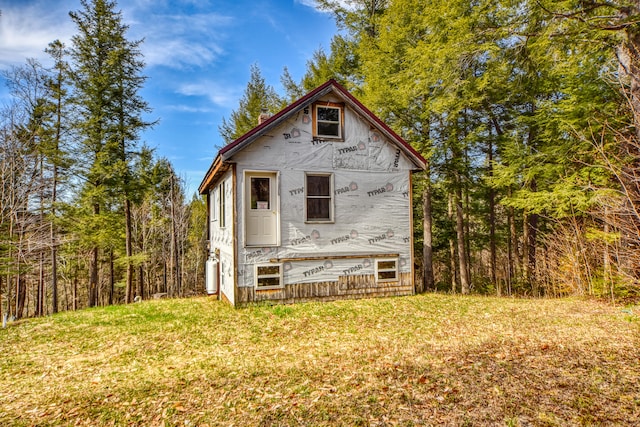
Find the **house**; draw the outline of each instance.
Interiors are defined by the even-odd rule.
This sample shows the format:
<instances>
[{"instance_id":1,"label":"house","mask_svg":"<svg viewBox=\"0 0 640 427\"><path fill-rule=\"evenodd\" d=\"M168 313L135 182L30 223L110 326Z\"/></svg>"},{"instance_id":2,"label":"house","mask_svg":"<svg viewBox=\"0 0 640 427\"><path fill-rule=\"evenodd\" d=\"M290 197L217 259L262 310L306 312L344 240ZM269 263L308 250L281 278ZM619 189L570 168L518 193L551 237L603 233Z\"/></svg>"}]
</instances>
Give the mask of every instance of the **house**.
<instances>
[{"instance_id":1,"label":"house","mask_svg":"<svg viewBox=\"0 0 640 427\"><path fill-rule=\"evenodd\" d=\"M425 169L425 159L334 80L330 80L274 115L262 118L258 126L220 150L199 187L200 194L207 196L208 214L208 232L207 290L234 305L263 301L287 303L312 300L325 300L414 294L414 262L412 228L412 173Z\"/></svg>"}]
</instances>

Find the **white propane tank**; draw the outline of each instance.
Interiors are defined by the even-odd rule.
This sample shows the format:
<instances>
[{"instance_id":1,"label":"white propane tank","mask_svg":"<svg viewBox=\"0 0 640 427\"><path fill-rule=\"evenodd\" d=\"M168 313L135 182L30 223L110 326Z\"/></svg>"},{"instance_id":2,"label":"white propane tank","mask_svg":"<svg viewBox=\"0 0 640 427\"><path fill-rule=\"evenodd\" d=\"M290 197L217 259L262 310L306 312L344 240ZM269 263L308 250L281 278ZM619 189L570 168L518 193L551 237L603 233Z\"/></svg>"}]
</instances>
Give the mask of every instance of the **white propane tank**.
<instances>
[{"instance_id":1,"label":"white propane tank","mask_svg":"<svg viewBox=\"0 0 640 427\"><path fill-rule=\"evenodd\" d=\"M218 261L214 259L208 259L206 262L206 290L208 295L216 294L218 289L218 277L217 273Z\"/></svg>"}]
</instances>

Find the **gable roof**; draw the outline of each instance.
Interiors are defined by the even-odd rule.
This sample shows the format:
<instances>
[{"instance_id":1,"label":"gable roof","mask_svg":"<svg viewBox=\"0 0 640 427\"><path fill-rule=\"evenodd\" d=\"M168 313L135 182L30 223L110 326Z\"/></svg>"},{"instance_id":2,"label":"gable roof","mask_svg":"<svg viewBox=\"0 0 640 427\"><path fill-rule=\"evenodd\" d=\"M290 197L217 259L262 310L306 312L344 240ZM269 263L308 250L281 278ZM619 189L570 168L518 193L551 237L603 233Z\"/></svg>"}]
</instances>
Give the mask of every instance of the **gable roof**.
<instances>
[{"instance_id":1,"label":"gable roof","mask_svg":"<svg viewBox=\"0 0 640 427\"><path fill-rule=\"evenodd\" d=\"M199 187L199 193L204 194L209 185L219 173L228 169L224 162L243 149L265 133L281 124L288 119L304 106L312 103L329 93L333 93L339 97L352 109L365 118L403 152L419 170L424 170L426 166L426 160L412 147L361 103L335 80L331 79L326 82L260 124L234 141L220 149Z\"/></svg>"}]
</instances>

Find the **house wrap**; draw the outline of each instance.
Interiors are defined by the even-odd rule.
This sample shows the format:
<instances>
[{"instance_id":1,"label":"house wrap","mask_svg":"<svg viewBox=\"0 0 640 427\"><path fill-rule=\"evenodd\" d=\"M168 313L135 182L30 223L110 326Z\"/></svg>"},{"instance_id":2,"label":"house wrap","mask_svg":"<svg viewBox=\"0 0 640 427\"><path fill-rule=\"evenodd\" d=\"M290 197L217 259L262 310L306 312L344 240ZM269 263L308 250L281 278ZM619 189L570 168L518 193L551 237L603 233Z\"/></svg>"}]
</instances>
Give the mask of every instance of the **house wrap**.
<instances>
[{"instance_id":1,"label":"house wrap","mask_svg":"<svg viewBox=\"0 0 640 427\"><path fill-rule=\"evenodd\" d=\"M414 273L411 175L425 168L425 159L335 81L330 80L273 116L264 118L258 126L220 150L199 187L200 194L206 195L208 210L208 256L206 274L208 291L237 306L260 301L290 302L412 294L414 290Z\"/></svg>"}]
</instances>

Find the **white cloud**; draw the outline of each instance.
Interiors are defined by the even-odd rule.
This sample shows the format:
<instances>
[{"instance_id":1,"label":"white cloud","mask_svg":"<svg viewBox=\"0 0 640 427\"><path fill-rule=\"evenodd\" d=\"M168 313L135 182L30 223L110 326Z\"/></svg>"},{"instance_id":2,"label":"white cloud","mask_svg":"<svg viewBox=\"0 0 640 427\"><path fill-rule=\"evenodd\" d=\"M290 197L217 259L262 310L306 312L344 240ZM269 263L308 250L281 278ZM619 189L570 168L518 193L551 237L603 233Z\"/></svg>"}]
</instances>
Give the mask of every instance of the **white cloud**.
<instances>
[{"instance_id":1,"label":"white cloud","mask_svg":"<svg viewBox=\"0 0 640 427\"><path fill-rule=\"evenodd\" d=\"M167 105L163 107L165 110L172 111L191 113L213 113L215 110L209 107L195 107L190 105L178 104L172 105Z\"/></svg>"},{"instance_id":2,"label":"white cloud","mask_svg":"<svg viewBox=\"0 0 640 427\"><path fill-rule=\"evenodd\" d=\"M5 68L11 65L23 64L27 58L35 58L43 62L48 61L48 56L44 51L50 42L59 39L67 44L76 29L68 16L68 9L60 7L59 2L38 1L28 5L3 5L1 9L0 22L0 67Z\"/></svg>"},{"instance_id":3,"label":"white cloud","mask_svg":"<svg viewBox=\"0 0 640 427\"><path fill-rule=\"evenodd\" d=\"M130 40L144 39L141 49L147 66L162 66L178 69L192 66L201 67L212 63L224 53L223 42L225 38L225 31L233 22L233 18L216 13L171 14L163 12L162 2L158 1L139 0L117 7L122 7L123 21L129 27L128 36ZM79 3L74 5L67 2L55 2L48 0L36 0L25 4L16 0L15 4L1 5L0 26L0 68L6 68L11 65L23 64L27 58L35 58L46 63L49 57L43 51L52 40L59 39L69 46L71 37L77 30L68 13L82 8ZM191 4L195 0L183 0L183 3Z\"/></svg>"},{"instance_id":4,"label":"white cloud","mask_svg":"<svg viewBox=\"0 0 640 427\"><path fill-rule=\"evenodd\" d=\"M201 67L211 63L222 53L222 49L216 45L210 46L205 46L186 39L174 38L164 38L154 39L154 37L148 37L145 41L141 48L147 66L164 66L179 69L189 66L196 66Z\"/></svg>"},{"instance_id":5,"label":"white cloud","mask_svg":"<svg viewBox=\"0 0 640 427\"><path fill-rule=\"evenodd\" d=\"M295 0L295 2L303 5L306 6L316 9L318 8L317 2L314 0Z\"/></svg>"},{"instance_id":6,"label":"white cloud","mask_svg":"<svg viewBox=\"0 0 640 427\"><path fill-rule=\"evenodd\" d=\"M201 67L213 62L224 53L223 42L225 38L225 31L234 20L230 17L214 13L206 13L186 15L155 14L139 9L128 13L134 19L129 24L132 37L136 39L145 38L141 48L148 66L164 66L177 69L193 66Z\"/></svg>"},{"instance_id":7,"label":"white cloud","mask_svg":"<svg viewBox=\"0 0 640 427\"><path fill-rule=\"evenodd\" d=\"M244 89L222 86L218 83L208 80L202 80L197 82L184 83L178 87L177 92L182 95L189 96L200 96L205 97L210 100L213 104L227 108L239 99L239 95Z\"/></svg>"},{"instance_id":8,"label":"white cloud","mask_svg":"<svg viewBox=\"0 0 640 427\"><path fill-rule=\"evenodd\" d=\"M294 0L295 2L314 9L320 12L331 13L328 11L320 8L316 0ZM357 7L352 0L340 0L336 2L342 7L348 10L353 10Z\"/></svg>"}]
</instances>

